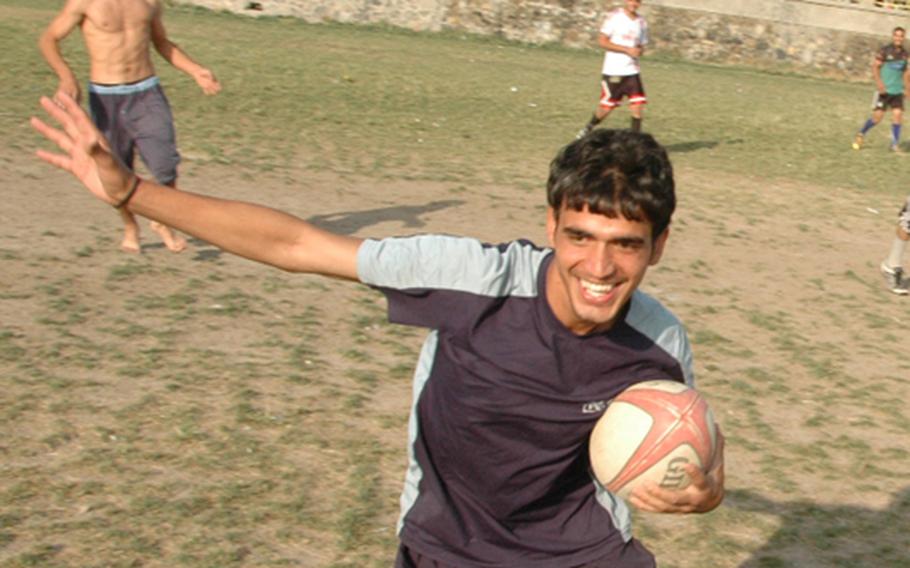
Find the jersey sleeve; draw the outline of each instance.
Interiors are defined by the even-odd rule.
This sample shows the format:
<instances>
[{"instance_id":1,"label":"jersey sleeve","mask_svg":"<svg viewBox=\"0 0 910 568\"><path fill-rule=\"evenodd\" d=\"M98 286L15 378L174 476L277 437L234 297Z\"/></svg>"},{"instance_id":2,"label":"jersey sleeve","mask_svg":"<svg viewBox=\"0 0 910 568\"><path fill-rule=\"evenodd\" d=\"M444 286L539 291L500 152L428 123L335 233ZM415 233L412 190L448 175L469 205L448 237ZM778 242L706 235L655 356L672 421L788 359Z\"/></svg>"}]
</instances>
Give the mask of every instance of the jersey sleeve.
<instances>
[{"instance_id":1,"label":"jersey sleeve","mask_svg":"<svg viewBox=\"0 0 910 568\"><path fill-rule=\"evenodd\" d=\"M626 319L628 324L647 337L674 359L685 383L690 386L695 387L695 379L693 367L693 356L688 336L684 326L676 316L655 299L641 291L636 289Z\"/></svg>"},{"instance_id":2,"label":"jersey sleeve","mask_svg":"<svg viewBox=\"0 0 910 568\"><path fill-rule=\"evenodd\" d=\"M395 323L441 329L462 325L473 320L489 303L512 296L531 297L537 293L537 275L542 260L549 252L523 240L500 245L488 245L474 239L436 235L421 236L364 241L358 252L358 274L360 281L385 293L389 303L389 320Z\"/></svg>"},{"instance_id":3,"label":"jersey sleeve","mask_svg":"<svg viewBox=\"0 0 910 568\"><path fill-rule=\"evenodd\" d=\"M615 30L615 23L614 12L612 12L606 16L602 24L600 29L600 33L607 36L608 38L611 37Z\"/></svg>"},{"instance_id":4,"label":"jersey sleeve","mask_svg":"<svg viewBox=\"0 0 910 568\"><path fill-rule=\"evenodd\" d=\"M880 48L876 53L875 60L882 64L887 58L887 46Z\"/></svg>"}]
</instances>

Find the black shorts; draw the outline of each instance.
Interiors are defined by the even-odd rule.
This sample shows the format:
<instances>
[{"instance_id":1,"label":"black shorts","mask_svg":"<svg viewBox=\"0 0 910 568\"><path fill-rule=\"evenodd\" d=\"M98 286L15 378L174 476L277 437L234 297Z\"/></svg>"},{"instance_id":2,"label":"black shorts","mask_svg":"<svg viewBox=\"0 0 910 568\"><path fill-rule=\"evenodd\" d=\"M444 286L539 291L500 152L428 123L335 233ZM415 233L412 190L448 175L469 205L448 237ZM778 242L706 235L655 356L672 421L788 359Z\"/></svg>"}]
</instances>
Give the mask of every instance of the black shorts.
<instances>
[{"instance_id":1,"label":"black shorts","mask_svg":"<svg viewBox=\"0 0 910 568\"><path fill-rule=\"evenodd\" d=\"M639 541L633 538L626 545L619 562L626 568L655 568L656 564L653 556ZM400 542L394 568L459 568L455 566L441 563L423 556ZM613 557L607 560L597 561L578 566L565 568L611 568L617 565L617 558Z\"/></svg>"},{"instance_id":2,"label":"black shorts","mask_svg":"<svg viewBox=\"0 0 910 568\"><path fill-rule=\"evenodd\" d=\"M627 97L631 105L641 104L645 104L647 100L640 74L635 75L621 76L612 76L602 75L600 106L613 108L619 106L623 98Z\"/></svg>"},{"instance_id":3,"label":"black shorts","mask_svg":"<svg viewBox=\"0 0 910 568\"><path fill-rule=\"evenodd\" d=\"M904 95L902 94L898 94L876 93L874 101L874 110L884 110L889 108L894 109L903 109L904 107L903 103Z\"/></svg>"},{"instance_id":4,"label":"black shorts","mask_svg":"<svg viewBox=\"0 0 910 568\"><path fill-rule=\"evenodd\" d=\"M89 83L89 104L93 121L108 141L114 154L129 168L133 168L134 152L138 151L147 168L159 183L168 184L177 178L177 166L180 160L176 145L176 140L171 109L156 76L138 82L120 85L103 85Z\"/></svg>"}]
</instances>

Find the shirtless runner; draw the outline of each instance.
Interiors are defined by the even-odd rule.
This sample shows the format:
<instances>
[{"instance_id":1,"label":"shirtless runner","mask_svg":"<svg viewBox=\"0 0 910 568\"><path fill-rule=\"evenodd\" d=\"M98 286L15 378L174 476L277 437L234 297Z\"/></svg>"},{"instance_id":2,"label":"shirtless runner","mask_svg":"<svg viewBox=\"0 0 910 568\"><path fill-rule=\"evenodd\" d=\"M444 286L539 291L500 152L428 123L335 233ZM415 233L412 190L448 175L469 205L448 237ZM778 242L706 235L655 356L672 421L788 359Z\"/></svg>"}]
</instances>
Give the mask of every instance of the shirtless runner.
<instances>
[{"instance_id":1,"label":"shirtless runner","mask_svg":"<svg viewBox=\"0 0 910 568\"><path fill-rule=\"evenodd\" d=\"M93 120L109 142L113 153L131 169L136 149L151 173L161 184L175 187L179 157L170 107L157 78L151 57L150 44L173 66L193 77L206 96L220 92L221 85L211 71L197 63L168 38L162 20L162 0L67 0L63 8L41 36L39 44L42 55L60 79L55 99L63 92L78 101L82 98L79 83L61 53L59 44L76 26L80 28L90 59L89 106ZM121 249L133 253L140 253L139 227L133 214L124 207L119 210L125 226ZM186 240L162 223L152 222L150 226L161 237L168 250L179 252L186 248Z\"/></svg>"}]
</instances>

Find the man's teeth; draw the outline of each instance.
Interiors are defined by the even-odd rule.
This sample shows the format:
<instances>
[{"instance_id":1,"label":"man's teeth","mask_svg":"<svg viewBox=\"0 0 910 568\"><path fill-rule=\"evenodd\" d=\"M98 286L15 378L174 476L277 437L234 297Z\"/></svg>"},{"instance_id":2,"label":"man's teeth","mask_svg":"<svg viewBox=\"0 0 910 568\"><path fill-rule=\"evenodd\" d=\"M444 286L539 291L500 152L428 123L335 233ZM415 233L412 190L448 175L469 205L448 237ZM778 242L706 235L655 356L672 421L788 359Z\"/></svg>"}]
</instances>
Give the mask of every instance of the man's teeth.
<instances>
[{"instance_id":1,"label":"man's teeth","mask_svg":"<svg viewBox=\"0 0 910 568\"><path fill-rule=\"evenodd\" d=\"M596 295L601 295L609 293L615 286L612 284L598 284L582 280L581 283L584 289L590 293Z\"/></svg>"}]
</instances>

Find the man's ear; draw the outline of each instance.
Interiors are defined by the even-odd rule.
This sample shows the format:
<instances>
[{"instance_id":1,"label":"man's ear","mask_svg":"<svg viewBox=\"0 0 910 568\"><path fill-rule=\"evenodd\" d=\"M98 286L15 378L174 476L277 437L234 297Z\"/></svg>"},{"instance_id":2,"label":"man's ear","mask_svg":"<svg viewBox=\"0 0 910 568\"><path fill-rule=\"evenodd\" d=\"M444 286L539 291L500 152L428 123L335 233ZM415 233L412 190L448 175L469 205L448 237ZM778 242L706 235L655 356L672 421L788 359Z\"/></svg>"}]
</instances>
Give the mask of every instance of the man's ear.
<instances>
[{"instance_id":1,"label":"man's ear","mask_svg":"<svg viewBox=\"0 0 910 568\"><path fill-rule=\"evenodd\" d=\"M670 231L668 226L662 233L657 236L654 242L649 263L652 266L658 264L662 256Z\"/></svg>"}]
</instances>

